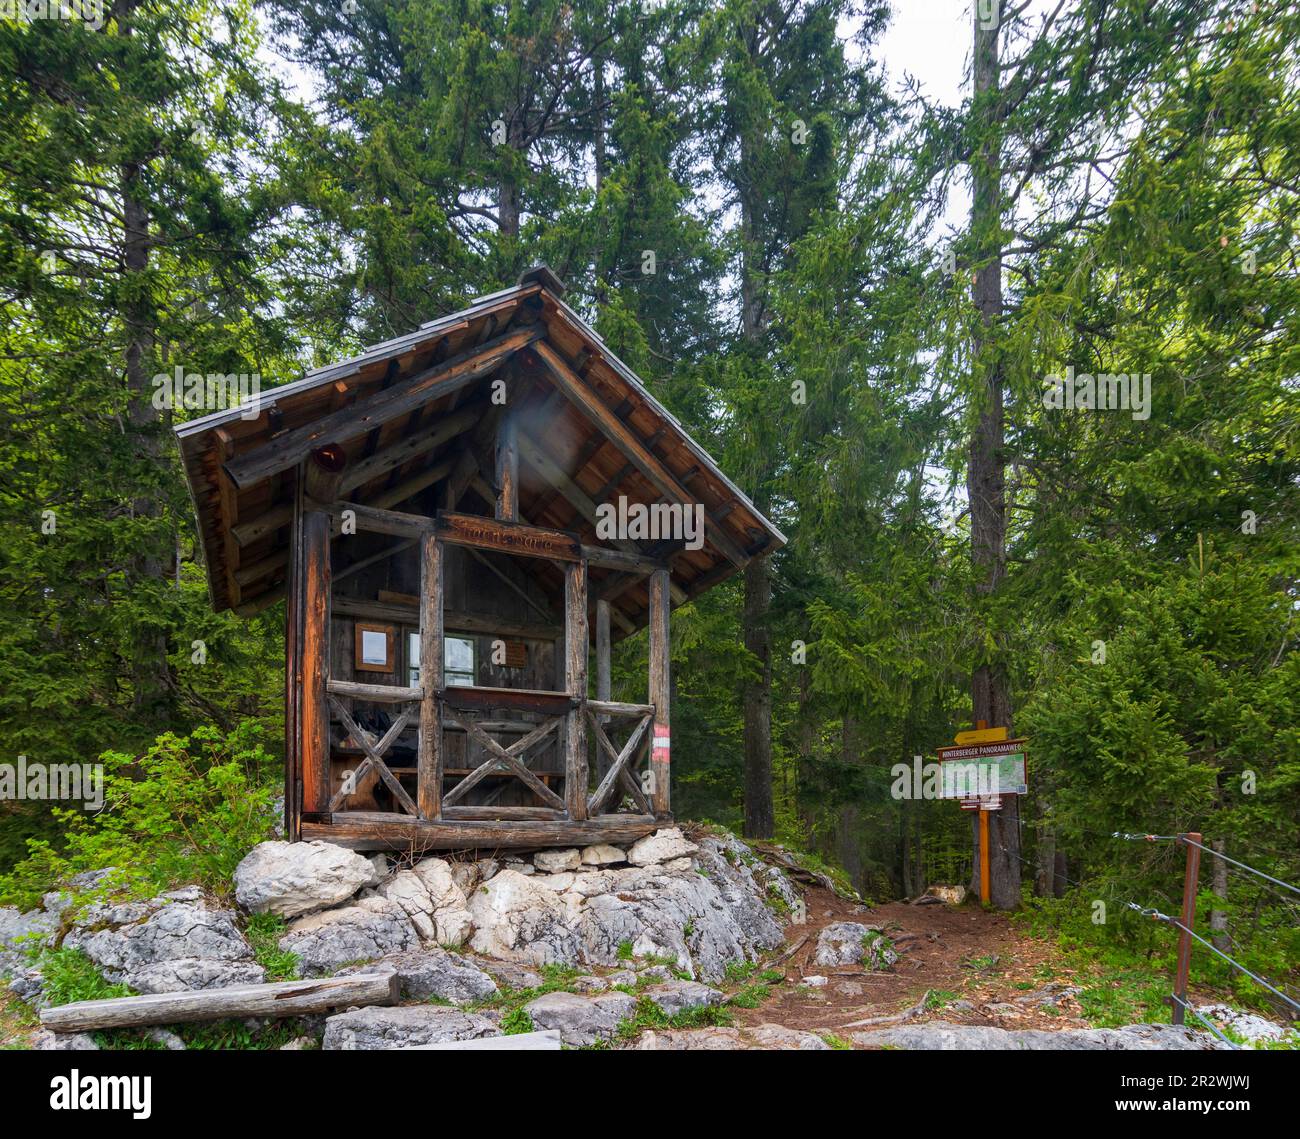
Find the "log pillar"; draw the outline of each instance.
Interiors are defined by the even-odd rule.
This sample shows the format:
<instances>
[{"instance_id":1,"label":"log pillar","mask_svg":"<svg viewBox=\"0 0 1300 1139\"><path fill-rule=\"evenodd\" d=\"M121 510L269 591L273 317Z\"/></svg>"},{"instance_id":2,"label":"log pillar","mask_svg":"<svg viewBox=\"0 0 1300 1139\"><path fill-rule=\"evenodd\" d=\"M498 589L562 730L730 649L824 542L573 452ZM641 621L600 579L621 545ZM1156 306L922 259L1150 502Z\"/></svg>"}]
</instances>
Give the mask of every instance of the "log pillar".
<instances>
[{"instance_id":1,"label":"log pillar","mask_svg":"<svg viewBox=\"0 0 1300 1139\"><path fill-rule=\"evenodd\" d=\"M579 821L587 819L588 770L586 722L589 635L587 613L587 566L585 558L565 565L565 617L566 691L575 701L574 707L567 713L565 725L565 798L570 820Z\"/></svg>"},{"instance_id":2,"label":"log pillar","mask_svg":"<svg viewBox=\"0 0 1300 1139\"><path fill-rule=\"evenodd\" d=\"M497 432L495 466L495 479L497 486L496 516L498 520L519 521L518 484L518 465L519 453L517 433L517 418L511 410L503 414L498 422Z\"/></svg>"},{"instance_id":3,"label":"log pillar","mask_svg":"<svg viewBox=\"0 0 1300 1139\"><path fill-rule=\"evenodd\" d=\"M652 801L656 816L662 817L671 815L670 788L670 612L669 570L659 569L652 572L649 583L649 701L655 708L651 745Z\"/></svg>"},{"instance_id":4,"label":"log pillar","mask_svg":"<svg viewBox=\"0 0 1300 1139\"><path fill-rule=\"evenodd\" d=\"M445 551L434 534L425 534L421 540L420 675L421 697L418 752L418 808L421 819L438 820L441 814L443 755L441 718L437 695L443 685L444 637L444 571Z\"/></svg>"},{"instance_id":5,"label":"log pillar","mask_svg":"<svg viewBox=\"0 0 1300 1139\"><path fill-rule=\"evenodd\" d=\"M596 622L595 635L596 699L609 702L612 691L611 642L611 606L609 601L601 599L596 602L595 610ZM611 761L599 748L597 754L598 771L602 778ZM599 719L602 724L609 723L610 717L602 714Z\"/></svg>"},{"instance_id":6,"label":"log pillar","mask_svg":"<svg viewBox=\"0 0 1300 1139\"><path fill-rule=\"evenodd\" d=\"M304 508L297 511L296 522L300 530L299 552L301 571L296 576L296 585L301 596L300 659L301 692L298 709L299 762L302 774L302 820L328 823L331 785L328 694L331 573L330 550L331 516L324 511Z\"/></svg>"}]
</instances>

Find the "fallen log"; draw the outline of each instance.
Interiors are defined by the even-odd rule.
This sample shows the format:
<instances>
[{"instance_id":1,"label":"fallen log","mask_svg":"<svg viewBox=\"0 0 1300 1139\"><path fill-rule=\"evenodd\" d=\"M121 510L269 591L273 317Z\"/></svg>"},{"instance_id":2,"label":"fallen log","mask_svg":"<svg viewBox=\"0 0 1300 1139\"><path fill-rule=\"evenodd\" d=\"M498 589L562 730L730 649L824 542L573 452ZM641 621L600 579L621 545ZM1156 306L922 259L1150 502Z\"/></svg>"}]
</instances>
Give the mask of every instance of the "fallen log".
<instances>
[{"instance_id":1,"label":"fallen log","mask_svg":"<svg viewBox=\"0 0 1300 1139\"><path fill-rule=\"evenodd\" d=\"M61 1034L112 1028L127 1028L232 1018L255 1017L279 1018L322 1012L339 1006L394 1005L399 999L400 981L395 974L362 974L354 976L236 986L216 989L163 993L77 1002L40 1010L41 1026Z\"/></svg>"}]
</instances>

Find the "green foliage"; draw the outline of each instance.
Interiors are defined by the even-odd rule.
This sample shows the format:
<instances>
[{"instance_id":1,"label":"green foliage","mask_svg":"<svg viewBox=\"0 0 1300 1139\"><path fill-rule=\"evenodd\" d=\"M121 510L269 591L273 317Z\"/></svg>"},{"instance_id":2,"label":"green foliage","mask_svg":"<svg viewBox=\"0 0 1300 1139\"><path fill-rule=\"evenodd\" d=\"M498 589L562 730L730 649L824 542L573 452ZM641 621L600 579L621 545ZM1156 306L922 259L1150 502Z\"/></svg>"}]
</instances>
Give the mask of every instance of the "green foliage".
<instances>
[{"instance_id":1,"label":"green foliage","mask_svg":"<svg viewBox=\"0 0 1300 1139\"><path fill-rule=\"evenodd\" d=\"M55 1006L86 1000L95 1000L132 995L132 990L124 984L111 984L104 979L90 959L80 950L61 947L48 947L31 954L32 965L41 970L44 980L44 996L50 1005Z\"/></svg>"},{"instance_id":2,"label":"green foliage","mask_svg":"<svg viewBox=\"0 0 1300 1139\"><path fill-rule=\"evenodd\" d=\"M500 1027L505 1035L522 1034L532 1032L534 1027L531 1017L521 1006L511 1009L502 1015L500 1022Z\"/></svg>"},{"instance_id":3,"label":"green foliage","mask_svg":"<svg viewBox=\"0 0 1300 1139\"><path fill-rule=\"evenodd\" d=\"M55 812L66 829L61 849L44 840L31 840L28 858L0 879L0 896L26 908L37 903L42 893L84 871L113 867L113 874L94 891L95 895L146 897L169 888L195 883L221 897L230 894L234 868L252 846L272 836L274 786L268 782L273 762L263 747L261 725L248 721L227 735L212 727L196 728L187 738L165 733L139 757L117 752L103 753L105 806L93 815L69 808Z\"/></svg>"},{"instance_id":4,"label":"green foliage","mask_svg":"<svg viewBox=\"0 0 1300 1139\"><path fill-rule=\"evenodd\" d=\"M278 942L288 928L284 919L275 914L251 914L246 923L245 933L254 951L255 960L266 969L266 981L283 981L298 979L299 959L296 953L279 950Z\"/></svg>"}]
</instances>

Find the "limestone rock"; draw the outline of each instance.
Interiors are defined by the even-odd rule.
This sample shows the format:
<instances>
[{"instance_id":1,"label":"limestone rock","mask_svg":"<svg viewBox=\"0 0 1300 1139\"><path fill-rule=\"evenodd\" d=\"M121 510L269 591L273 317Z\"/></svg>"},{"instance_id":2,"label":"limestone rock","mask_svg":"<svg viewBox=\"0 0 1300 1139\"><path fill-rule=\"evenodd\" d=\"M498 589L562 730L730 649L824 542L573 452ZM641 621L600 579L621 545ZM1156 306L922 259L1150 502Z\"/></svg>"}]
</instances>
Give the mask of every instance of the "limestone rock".
<instances>
[{"instance_id":1,"label":"limestone rock","mask_svg":"<svg viewBox=\"0 0 1300 1139\"><path fill-rule=\"evenodd\" d=\"M534 855L533 863L537 871L544 873L558 873L577 870L581 864L581 855L577 849L541 850Z\"/></svg>"},{"instance_id":2,"label":"limestone rock","mask_svg":"<svg viewBox=\"0 0 1300 1139\"><path fill-rule=\"evenodd\" d=\"M602 866L625 863L627 859L627 853L617 846L602 843L589 846L582 850L580 858L582 866Z\"/></svg>"},{"instance_id":3,"label":"limestone rock","mask_svg":"<svg viewBox=\"0 0 1300 1139\"><path fill-rule=\"evenodd\" d=\"M663 828L636 841L628 851L627 861L636 866L647 866L670 861L693 853L699 848L683 836L679 828Z\"/></svg>"},{"instance_id":4,"label":"limestone rock","mask_svg":"<svg viewBox=\"0 0 1300 1139\"><path fill-rule=\"evenodd\" d=\"M404 1048L447 1041L464 1040L500 1035L499 1027L486 1017L440 1006L416 1005L393 1007L369 1007L350 1010L326 1018L322 1050L378 1050Z\"/></svg>"},{"instance_id":5,"label":"limestone rock","mask_svg":"<svg viewBox=\"0 0 1300 1139\"><path fill-rule=\"evenodd\" d=\"M574 930L567 925L565 908L555 893L537 885L522 874L506 868L476 890L469 906L475 928L470 944L475 951L497 958L543 964L576 964L579 958L580 942Z\"/></svg>"},{"instance_id":6,"label":"limestone rock","mask_svg":"<svg viewBox=\"0 0 1300 1139\"><path fill-rule=\"evenodd\" d=\"M96 907L83 920L92 920L95 927L77 924L64 939L64 946L82 950L109 981L126 984L142 993L172 992L264 981L264 969L254 961L253 951L240 930L231 911L208 908L202 900L171 901L166 895L148 902ZM174 892L186 900L196 896L193 892ZM117 925L115 919L131 919Z\"/></svg>"},{"instance_id":7,"label":"limestone rock","mask_svg":"<svg viewBox=\"0 0 1300 1139\"><path fill-rule=\"evenodd\" d=\"M487 958L481 959L474 958L474 964L492 977L499 988L517 991L538 988L545 983L541 975L519 964Z\"/></svg>"},{"instance_id":8,"label":"limestone rock","mask_svg":"<svg viewBox=\"0 0 1300 1139\"><path fill-rule=\"evenodd\" d=\"M991 1027L958 1025L942 1021L934 1021L919 1025L906 1025L852 1035L855 1042L871 1047L887 1045L901 1049L994 1051L1033 1050L1212 1050L1228 1048L1207 1032L1194 1031L1190 1027L1159 1024L1131 1025L1116 1029L1014 1030Z\"/></svg>"},{"instance_id":9,"label":"limestone rock","mask_svg":"<svg viewBox=\"0 0 1300 1139\"><path fill-rule=\"evenodd\" d=\"M381 896L362 899L350 906L300 917L290 925L288 930L278 943L281 950L297 953L300 960L300 970L305 977L326 975L345 965L361 961L368 961L418 948L418 936L406 913L397 903Z\"/></svg>"},{"instance_id":10,"label":"limestone rock","mask_svg":"<svg viewBox=\"0 0 1300 1139\"><path fill-rule=\"evenodd\" d=\"M375 962L345 967L337 971L336 976L381 972L393 972L399 977L401 999L425 1001L432 997L448 1000L455 1004L466 1004L495 996L499 990L490 975L477 967L469 960L442 949L431 948L392 955Z\"/></svg>"},{"instance_id":11,"label":"limestone rock","mask_svg":"<svg viewBox=\"0 0 1300 1139\"><path fill-rule=\"evenodd\" d=\"M648 987L640 994L650 1000L670 1017L689 1010L721 1004L724 998L723 992L697 982L673 981Z\"/></svg>"},{"instance_id":12,"label":"limestone rock","mask_svg":"<svg viewBox=\"0 0 1300 1139\"><path fill-rule=\"evenodd\" d=\"M13 907L0 907L0 975L12 975L15 971L28 965L27 950L48 943L59 924L57 915L34 910L24 913Z\"/></svg>"},{"instance_id":13,"label":"limestone rock","mask_svg":"<svg viewBox=\"0 0 1300 1139\"><path fill-rule=\"evenodd\" d=\"M273 913L286 918L294 918L329 908L347 900L364 887L378 885L384 876L371 860L360 854L323 841L293 843L270 841L255 846L239 864L234 873L237 902L252 913Z\"/></svg>"},{"instance_id":14,"label":"limestone rock","mask_svg":"<svg viewBox=\"0 0 1300 1139\"><path fill-rule=\"evenodd\" d=\"M896 963L898 956L877 927L853 922L836 922L823 928L819 934L814 960L816 964L826 966L841 966L862 963L868 970L878 970Z\"/></svg>"},{"instance_id":15,"label":"limestone rock","mask_svg":"<svg viewBox=\"0 0 1300 1139\"><path fill-rule=\"evenodd\" d=\"M524 1006L536 1029L558 1029L563 1043L573 1047L589 1046L602 1039L613 1039L619 1024L635 1015L637 1001L628 994L613 992L587 997L565 992L554 992L542 996Z\"/></svg>"},{"instance_id":16,"label":"limestone rock","mask_svg":"<svg viewBox=\"0 0 1300 1139\"><path fill-rule=\"evenodd\" d=\"M30 1050L45 1051L88 1051L99 1050L99 1046L90 1035L82 1033L56 1033L41 1028L35 1032L30 1039Z\"/></svg>"},{"instance_id":17,"label":"limestone rock","mask_svg":"<svg viewBox=\"0 0 1300 1139\"><path fill-rule=\"evenodd\" d=\"M829 1050L829 1046L815 1034L771 1024L764 1024L752 1028L712 1027L699 1029L651 1031L643 1033L635 1046L640 1050Z\"/></svg>"}]
</instances>

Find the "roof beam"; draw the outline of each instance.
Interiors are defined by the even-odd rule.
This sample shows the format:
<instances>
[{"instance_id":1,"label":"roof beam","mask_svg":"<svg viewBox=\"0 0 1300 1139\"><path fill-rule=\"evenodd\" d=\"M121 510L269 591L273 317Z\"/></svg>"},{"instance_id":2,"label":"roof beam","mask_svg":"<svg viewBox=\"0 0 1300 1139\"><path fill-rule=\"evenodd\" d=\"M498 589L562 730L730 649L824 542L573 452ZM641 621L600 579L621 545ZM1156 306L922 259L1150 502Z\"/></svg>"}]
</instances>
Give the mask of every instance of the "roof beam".
<instances>
[{"instance_id":1,"label":"roof beam","mask_svg":"<svg viewBox=\"0 0 1300 1139\"><path fill-rule=\"evenodd\" d=\"M294 465L322 444L341 438L355 437L411 411L431 398L440 398L469 384L496 368L504 359L545 335L545 324L512 331L431 367L354 406L323 416L226 463L225 468L237 487L241 489Z\"/></svg>"},{"instance_id":2,"label":"roof beam","mask_svg":"<svg viewBox=\"0 0 1300 1139\"><path fill-rule=\"evenodd\" d=\"M556 384L576 407L595 423L626 457L662 494L684 505L696 502L695 498L647 448L641 440L588 387L549 344L539 341L532 348L547 367ZM705 534L706 540L737 566L743 566L749 560L744 551L715 524Z\"/></svg>"},{"instance_id":3,"label":"roof beam","mask_svg":"<svg viewBox=\"0 0 1300 1139\"><path fill-rule=\"evenodd\" d=\"M559 465L531 439L521 433L518 439L519 451L524 460L537 471L547 483L573 505L580 515L593 524L597 521L597 504L563 471ZM628 539L613 539L612 546L635 558L644 558L644 553L636 543ZM678 603L685 600L685 593L677 586L673 585L674 596ZM598 552L596 547L586 547L589 551ZM606 551L611 557L614 551Z\"/></svg>"}]
</instances>

